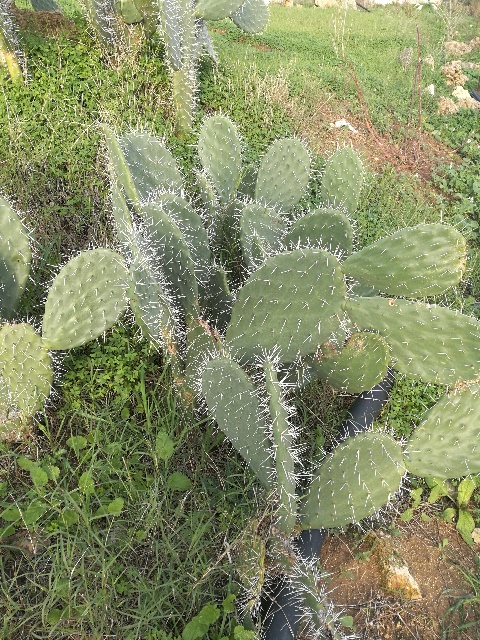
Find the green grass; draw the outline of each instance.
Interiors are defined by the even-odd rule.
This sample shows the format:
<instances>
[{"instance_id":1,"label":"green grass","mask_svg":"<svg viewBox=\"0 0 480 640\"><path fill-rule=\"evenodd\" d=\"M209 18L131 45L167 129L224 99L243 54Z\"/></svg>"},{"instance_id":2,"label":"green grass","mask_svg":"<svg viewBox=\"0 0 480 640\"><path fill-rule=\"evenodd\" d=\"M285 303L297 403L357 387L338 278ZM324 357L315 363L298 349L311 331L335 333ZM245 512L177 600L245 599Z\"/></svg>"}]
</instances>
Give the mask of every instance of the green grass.
<instances>
[{"instance_id":1,"label":"green grass","mask_svg":"<svg viewBox=\"0 0 480 640\"><path fill-rule=\"evenodd\" d=\"M236 613L221 602L237 593L231 574L249 522L268 529L271 505L212 423L181 410L162 358L125 323L100 340L70 353L58 366L57 393L25 442L0 445L0 605L2 638L103 638L165 640L178 637L206 604L217 605L220 613L207 634L210 639L235 638ZM112 243L109 220L108 176L98 123L107 121L119 130L145 127L166 140L187 175L195 164L196 133L179 140L173 132L170 84L160 41L156 39L109 67L71 2L67 11L76 19L76 36L48 39L26 33L24 43L29 66L29 84L15 88L2 73L0 111L0 188L25 214L37 242L34 278L21 311L34 319L41 314L45 284L64 257L91 244ZM273 5L269 27L261 37L241 34L227 22L211 25L221 64L215 69L208 60L201 63L198 124L204 115L221 110L236 120L245 143L245 159L254 162L274 138L301 131L320 103L342 104L356 114L360 113L350 68L342 58L341 13L335 10L287 9ZM435 116L435 101L423 99L425 126L438 138L464 152L465 168L439 172L439 192L389 168L367 178L356 220L359 247L403 226L442 219L470 232L470 275L465 287L450 294L448 302L473 312L480 293L480 267L477 232L470 203L478 129L473 118L464 114L445 119ZM438 70L444 58L440 48L444 27L434 11L393 7L346 14L344 55L353 63L376 128L399 139L408 120L413 68L403 74L397 58L404 47L416 48L416 24L421 32L422 55L433 54L436 60L435 73L424 68L423 83L444 88ZM308 459L332 443L350 400L316 382L294 399ZM398 381L383 420L400 436L407 436L424 407L429 406L442 390L403 378ZM313 184L304 204L314 206L318 199L318 185ZM317 158L313 160L319 176L323 162Z\"/></svg>"}]
</instances>

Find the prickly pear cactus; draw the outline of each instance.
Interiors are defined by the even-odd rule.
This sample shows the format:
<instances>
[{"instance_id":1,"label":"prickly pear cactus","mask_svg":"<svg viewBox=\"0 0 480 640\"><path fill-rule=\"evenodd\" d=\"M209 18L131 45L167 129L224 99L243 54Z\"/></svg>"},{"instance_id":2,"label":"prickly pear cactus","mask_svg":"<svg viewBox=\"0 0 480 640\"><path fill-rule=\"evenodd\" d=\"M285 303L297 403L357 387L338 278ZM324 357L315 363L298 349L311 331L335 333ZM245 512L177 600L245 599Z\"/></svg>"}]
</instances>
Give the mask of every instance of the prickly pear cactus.
<instances>
[{"instance_id":1,"label":"prickly pear cactus","mask_svg":"<svg viewBox=\"0 0 480 640\"><path fill-rule=\"evenodd\" d=\"M352 522L358 522L364 518L373 515L382 508L399 489L405 472L400 444L387 434L367 432L348 439L336 447L320 466L308 489L303 506L302 527L306 529L344 526Z\"/></svg>"},{"instance_id":2,"label":"prickly pear cactus","mask_svg":"<svg viewBox=\"0 0 480 640\"><path fill-rule=\"evenodd\" d=\"M127 305L128 272L119 253L106 249L98 249L81 253L64 266L54 280L48 293L43 320L43 335L38 334L30 324L7 322L0 327L0 438L9 437L9 433L22 429L49 396L53 380L53 362L49 351L70 349L98 336L115 323ZM29 275L31 256L29 236L18 215L6 200L0 198L0 307L2 319L12 320Z\"/></svg>"},{"instance_id":3,"label":"prickly pear cactus","mask_svg":"<svg viewBox=\"0 0 480 640\"><path fill-rule=\"evenodd\" d=\"M275 529L282 544L300 528L343 527L376 514L399 491L406 471L426 476L446 477L479 472L476 452L479 441L480 322L453 310L412 299L442 293L460 281L465 269L466 242L455 229L435 223L404 229L355 252L353 215L358 201L363 173L361 162L351 149L337 151L327 163L321 191L326 206L302 213L297 209L310 181L310 155L301 142L294 139L274 142L257 166L243 166L239 130L222 115L204 121L198 145L200 168L195 175L201 210L172 184L156 195L144 187L162 182L175 165L170 161L163 167L139 153L129 162L126 147L113 137L107 142L111 156L114 217L133 280L136 284L134 312L146 334L169 334L173 322L174 356L170 358L183 397L193 404L198 398L262 485L276 498ZM455 387L453 392L427 413L406 446L384 432L368 431L342 441L331 451L325 452L301 498L298 478L305 478L287 396L293 385L299 387L308 379L322 378L337 389L351 393L365 392L386 377L388 366L427 382L441 382ZM158 272L151 268L148 278L140 269L142 254L155 255ZM298 582L307 602L312 578L308 570ZM170 304L154 306L165 286ZM133 133L128 140L132 149L142 148ZM151 195L146 205L138 195L142 189Z\"/></svg>"}]
</instances>

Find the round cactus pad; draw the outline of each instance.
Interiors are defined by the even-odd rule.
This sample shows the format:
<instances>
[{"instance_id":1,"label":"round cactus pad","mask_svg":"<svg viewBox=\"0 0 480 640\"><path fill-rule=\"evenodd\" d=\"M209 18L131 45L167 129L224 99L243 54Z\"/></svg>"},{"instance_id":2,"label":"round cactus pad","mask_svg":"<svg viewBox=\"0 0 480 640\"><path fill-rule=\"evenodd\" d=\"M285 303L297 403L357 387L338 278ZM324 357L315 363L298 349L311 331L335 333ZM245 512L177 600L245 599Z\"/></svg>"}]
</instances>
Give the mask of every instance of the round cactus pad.
<instances>
[{"instance_id":1,"label":"round cactus pad","mask_svg":"<svg viewBox=\"0 0 480 640\"><path fill-rule=\"evenodd\" d=\"M287 253L279 254L266 260L263 266L253 273L239 292L233 308L231 321L226 334L226 339L241 358L249 360L267 350L278 349L281 362L293 362L297 357L315 352L318 345L327 341L338 327L347 288L337 258L325 251L313 249L299 249Z\"/></svg>"},{"instance_id":2,"label":"round cactus pad","mask_svg":"<svg viewBox=\"0 0 480 640\"><path fill-rule=\"evenodd\" d=\"M24 289L29 276L31 257L31 251L29 246L28 235L17 213L13 211L8 202L0 196L0 226L2 230L0 237L0 317L7 319L11 318Z\"/></svg>"},{"instance_id":3,"label":"round cactus pad","mask_svg":"<svg viewBox=\"0 0 480 640\"><path fill-rule=\"evenodd\" d=\"M120 255L112 250L99 248L81 253L67 263L56 276L49 290L44 313L42 334L47 348L57 350L69 349L83 344L99 336L106 330L113 326L127 306L128 272Z\"/></svg>"},{"instance_id":4,"label":"round cactus pad","mask_svg":"<svg viewBox=\"0 0 480 640\"><path fill-rule=\"evenodd\" d=\"M0 330L0 413L7 413L12 409L28 416L42 407L44 400L49 396L53 378L52 360L40 337L29 324L4 324Z\"/></svg>"},{"instance_id":5,"label":"round cactus pad","mask_svg":"<svg viewBox=\"0 0 480 640\"><path fill-rule=\"evenodd\" d=\"M347 216L339 210L327 208L319 208L298 219L293 225L284 239L285 248L292 249L303 247L323 248L333 253L339 252L343 255L347 255L352 251L353 241L353 229Z\"/></svg>"},{"instance_id":6,"label":"round cactus pad","mask_svg":"<svg viewBox=\"0 0 480 640\"><path fill-rule=\"evenodd\" d=\"M237 27L248 33L261 33L266 27L268 22L269 16L268 4L263 1L265 0L245 0L238 10L231 14L230 17Z\"/></svg>"},{"instance_id":7,"label":"round cactus pad","mask_svg":"<svg viewBox=\"0 0 480 640\"><path fill-rule=\"evenodd\" d=\"M335 449L321 464L306 494L301 525L303 529L316 529L345 526L350 523L355 523L378 512L400 488L405 469L403 464L401 445L390 436L384 433L366 432L349 438L339 445Z\"/></svg>"},{"instance_id":8,"label":"round cactus pad","mask_svg":"<svg viewBox=\"0 0 480 640\"><path fill-rule=\"evenodd\" d=\"M480 323L473 318L446 308L400 299L390 299L378 297L354 298L348 300L346 310L349 317L360 329L376 331L385 338L390 347L394 367L403 373L428 382L451 384L461 381L473 380L480 372Z\"/></svg>"},{"instance_id":9,"label":"round cactus pad","mask_svg":"<svg viewBox=\"0 0 480 640\"><path fill-rule=\"evenodd\" d=\"M455 478L480 473L480 389L477 384L470 387L466 387L441 399L436 405L424 414L423 420L412 435L407 445L405 455L405 464L410 472L422 477L435 477L440 479Z\"/></svg>"},{"instance_id":10,"label":"round cactus pad","mask_svg":"<svg viewBox=\"0 0 480 640\"><path fill-rule=\"evenodd\" d=\"M343 264L344 272L359 282L373 287L390 295L412 297L423 297L441 294L459 282L465 271L466 261L466 242L462 235L452 227L440 224L423 224L414 227L403 229L388 237L383 238L348 257Z\"/></svg>"}]
</instances>

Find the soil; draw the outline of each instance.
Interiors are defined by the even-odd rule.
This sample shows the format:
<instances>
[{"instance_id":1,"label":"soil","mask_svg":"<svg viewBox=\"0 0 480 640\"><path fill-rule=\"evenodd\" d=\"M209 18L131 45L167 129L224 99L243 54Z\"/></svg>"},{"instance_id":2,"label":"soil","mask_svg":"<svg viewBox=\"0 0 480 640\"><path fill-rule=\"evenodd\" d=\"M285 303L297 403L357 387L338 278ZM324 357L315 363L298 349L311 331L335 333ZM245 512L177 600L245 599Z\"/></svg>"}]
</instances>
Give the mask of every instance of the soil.
<instances>
[{"instance_id":1,"label":"soil","mask_svg":"<svg viewBox=\"0 0 480 640\"><path fill-rule=\"evenodd\" d=\"M411 128L406 143L400 144L394 142L390 136L381 136L374 128L369 119L368 114L358 115L353 113L348 105L331 101L323 101L316 105L308 118L301 118L302 124L299 133L308 143L311 148L320 155L328 154L338 146L350 145L359 152L372 169L381 170L388 162L399 172L413 174L425 182L431 180L433 170L437 165L462 162L460 156L453 150L435 139L427 133ZM346 126L336 127L335 123L343 120L347 121L356 131L352 131Z\"/></svg>"},{"instance_id":2,"label":"soil","mask_svg":"<svg viewBox=\"0 0 480 640\"><path fill-rule=\"evenodd\" d=\"M473 625L462 632L458 627L458 618L452 617L448 610L457 600L459 596L469 594L469 588L462 577L461 568L474 570L476 549L467 545L456 530L454 524L449 524L433 516L425 522L419 514L407 524L399 520L394 523L396 535L392 537L395 553L404 560L420 588L422 599L407 601L401 594L389 592L382 587L383 575L374 548L375 536L334 535L327 538L322 549L320 564L330 575L328 586L330 601L343 609L342 615L350 615L354 618L355 634L363 640L480 640L480 620L468 619ZM376 535L381 536L382 532L377 530Z\"/></svg>"},{"instance_id":3,"label":"soil","mask_svg":"<svg viewBox=\"0 0 480 640\"><path fill-rule=\"evenodd\" d=\"M37 33L45 37L54 37L63 34L67 36L71 36L75 33L76 29L75 23L71 20L65 17L62 13L58 12L23 10L14 7L13 10L15 16L15 20L21 30Z\"/></svg>"}]
</instances>

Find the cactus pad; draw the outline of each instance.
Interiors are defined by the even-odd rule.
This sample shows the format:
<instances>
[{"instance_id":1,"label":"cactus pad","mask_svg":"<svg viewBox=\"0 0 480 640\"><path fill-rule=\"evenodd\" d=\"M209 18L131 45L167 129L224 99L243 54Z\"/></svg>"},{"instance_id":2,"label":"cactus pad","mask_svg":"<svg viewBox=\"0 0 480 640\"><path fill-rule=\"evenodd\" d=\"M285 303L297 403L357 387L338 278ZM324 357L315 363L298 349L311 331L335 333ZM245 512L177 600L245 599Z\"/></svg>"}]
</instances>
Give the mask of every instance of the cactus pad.
<instances>
[{"instance_id":1,"label":"cactus pad","mask_svg":"<svg viewBox=\"0 0 480 640\"><path fill-rule=\"evenodd\" d=\"M401 447L391 436L382 433L366 432L349 438L335 448L334 452L325 459L318 468L318 474L313 480L307 491L303 508L302 529L316 529L345 526L350 523L355 523L378 512L400 488L405 469L403 465Z\"/></svg>"},{"instance_id":2,"label":"cactus pad","mask_svg":"<svg viewBox=\"0 0 480 640\"><path fill-rule=\"evenodd\" d=\"M135 234L132 216L118 181L114 179L111 186L112 202L112 215L114 222L115 229L117 237L120 243L127 247L131 247L132 239Z\"/></svg>"},{"instance_id":3,"label":"cactus pad","mask_svg":"<svg viewBox=\"0 0 480 640\"><path fill-rule=\"evenodd\" d=\"M60 8L55 0L31 0L32 7L36 11L59 12Z\"/></svg>"},{"instance_id":4,"label":"cactus pad","mask_svg":"<svg viewBox=\"0 0 480 640\"><path fill-rule=\"evenodd\" d=\"M27 324L4 324L0 330L0 414L8 415L10 411L18 412L24 416L30 416L43 406L45 399L49 396L53 378L52 360L39 335Z\"/></svg>"},{"instance_id":5,"label":"cactus pad","mask_svg":"<svg viewBox=\"0 0 480 640\"><path fill-rule=\"evenodd\" d=\"M82 252L66 264L56 276L49 290L46 302L42 333L46 347L55 350L71 349L99 336L106 330L113 326L127 306L126 292L128 285L128 272L120 255L110 249L95 249Z\"/></svg>"},{"instance_id":6,"label":"cactus pad","mask_svg":"<svg viewBox=\"0 0 480 640\"><path fill-rule=\"evenodd\" d=\"M256 389L243 370L237 363L225 358L219 358L209 362L202 376L202 392L210 413L216 421L220 430L225 434L235 448L246 461L261 483L268 488L272 488L272 481L274 474L271 445L267 435L266 425L260 416L260 404L256 394Z\"/></svg>"},{"instance_id":7,"label":"cactus pad","mask_svg":"<svg viewBox=\"0 0 480 640\"><path fill-rule=\"evenodd\" d=\"M230 17L237 27L248 33L260 33L266 28L269 16L268 5L262 0L245 0L238 10L231 14Z\"/></svg>"},{"instance_id":8,"label":"cactus pad","mask_svg":"<svg viewBox=\"0 0 480 640\"><path fill-rule=\"evenodd\" d=\"M209 280L204 290L204 297L202 300L202 307L205 312L205 317L220 331L225 332L227 326L230 320L233 303L233 297L229 289L225 270L220 266L214 265L211 271Z\"/></svg>"},{"instance_id":9,"label":"cactus pad","mask_svg":"<svg viewBox=\"0 0 480 640\"><path fill-rule=\"evenodd\" d=\"M310 169L310 157L307 150L300 140L285 138L276 141L270 146L259 167L255 192L255 199L265 205L286 212L298 203L304 194L308 185Z\"/></svg>"},{"instance_id":10,"label":"cactus pad","mask_svg":"<svg viewBox=\"0 0 480 640\"><path fill-rule=\"evenodd\" d=\"M203 124L200 133L198 144L198 151L201 162L217 191L221 202L225 204L231 200L240 182L242 165L241 144L236 127L228 118L219 115L208 118Z\"/></svg>"},{"instance_id":11,"label":"cactus pad","mask_svg":"<svg viewBox=\"0 0 480 640\"><path fill-rule=\"evenodd\" d=\"M318 345L328 340L331 333L337 329L344 301L346 287L338 261L333 255L321 250L300 249L269 258L264 265L254 272L240 290L232 311L232 318L226 334L227 340L242 358L249 360L263 351L278 348L281 362L292 362L299 356L315 352Z\"/></svg>"},{"instance_id":12,"label":"cactus pad","mask_svg":"<svg viewBox=\"0 0 480 640\"><path fill-rule=\"evenodd\" d=\"M480 390L477 384L459 390L443 398L423 415L423 420L412 435L407 445L405 455L405 463L409 471L421 477L433 476L440 479L457 478L467 475L480 473Z\"/></svg>"},{"instance_id":13,"label":"cactus pad","mask_svg":"<svg viewBox=\"0 0 480 640\"><path fill-rule=\"evenodd\" d=\"M28 239L28 235L19 216L14 211L6 200L0 196L0 226L1 230L0 241L0 317L10 319L14 312L25 287L30 272L31 252Z\"/></svg>"},{"instance_id":14,"label":"cactus pad","mask_svg":"<svg viewBox=\"0 0 480 640\"><path fill-rule=\"evenodd\" d=\"M480 372L480 323L472 318L442 307L399 299L389 299L378 297L348 299L346 308L348 316L360 329L376 331L382 335L390 346L394 367L403 373L424 381L451 385L460 380L473 380Z\"/></svg>"},{"instance_id":15,"label":"cactus pad","mask_svg":"<svg viewBox=\"0 0 480 640\"><path fill-rule=\"evenodd\" d=\"M254 269L262 265L265 260L268 256L279 252L281 248L281 239L285 232L285 221L273 210L254 203L245 206L241 213L240 222L240 238L244 259L249 269Z\"/></svg>"},{"instance_id":16,"label":"cactus pad","mask_svg":"<svg viewBox=\"0 0 480 640\"><path fill-rule=\"evenodd\" d=\"M149 206L149 211L156 209L161 211L173 221L178 228L189 248L190 255L194 265L196 278L201 283L206 283L209 277L211 262L211 253L209 247L209 242L207 234L201 218L184 198L170 193L165 193L158 196Z\"/></svg>"},{"instance_id":17,"label":"cactus pad","mask_svg":"<svg viewBox=\"0 0 480 640\"><path fill-rule=\"evenodd\" d=\"M319 208L298 219L292 226L284 239L285 248L292 249L303 247L322 248L336 254L348 255L352 251L353 241L353 230L350 222L346 215L339 210L326 208Z\"/></svg>"},{"instance_id":18,"label":"cactus pad","mask_svg":"<svg viewBox=\"0 0 480 640\"><path fill-rule=\"evenodd\" d=\"M345 147L336 151L329 159L326 164L325 171L322 179L320 193L324 206L336 208L340 207L346 210L348 214L353 214L357 208L363 181L363 166L359 157L355 151L349 147Z\"/></svg>"},{"instance_id":19,"label":"cactus pad","mask_svg":"<svg viewBox=\"0 0 480 640\"><path fill-rule=\"evenodd\" d=\"M134 0L115 0L115 11L117 15L119 15L126 24L133 24L141 22L143 18L142 14L137 8L135 4Z\"/></svg>"},{"instance_id":20,"label":"cactus pad","mask_svg":"<svg viewBox=\"0 0 480 640\"><path fill-rule=\"evenodd\" d=\"M321 345L315 357L308 357L307 362L313 369L317 377L324 379L329 384L335 388L354 394L370 389L377 384L385 377L390 356L388 346L383 338L377 334L364 332L353 334L342 349L338 351L335 347L329 343Z\"/></svg>"},{"instance_id":21,"label":"cactus pad","mask_svg":"<svg viewBox=\"0 0 480 640\"><path fill-rule=\"evenodd\" d=\"M297 505L296 494L296 482L293 449L293 443L292 426L289 421L290 412L286 405L275 367L270 360L266 360L264 364L265 382L272 432L275 454L275 462L277 481L278 505L276 526L282 531L288 534L293 532L296 522Z\"/></svg>"},{"instance_id":22,"label":"cactus pad","mask_svg":"<svg viewBox=\"0 0 480 640\"><path fill-rule=\"evenodd\" d=\"M144 200L151 198L156 192L167 190L181 190L183 186L183 177L176 165L175 159L169 150L156 138L145 132L141 133L137 132L120 137L118 141L140 197Z\"/></svg>"},{"instance_id":23,"label":"cactus pad","mask_svg":"<svg viewBox=\"0 0 480 640\"><path fill-rule=\"evenodd\" d=\"M221 20L227 18L230 14L238 9L242 3L242 0L199 0L195 7L195 12L196 16L205 20Z\"/></svg>"},{"instance_id":24,"label":"cactus pad","mask_svg":"<svg viewBox=\"0 0 480 640\"><path fill-rule=\"evenodd\" d=\"M343 264L344 272L363 284L369 285L390 295L412 297L422 297L440 294L459 282L465 270L466 252L466 242L462 235L450 226L439 224L423 224L414 227L403 229L388 237L383 238L348 257Z\"/></svg>"},{"instance_id":25,"label":"cactus pad","mask_svg":"<svg viewBox=\"0 0 480 640\"><path fill-rule=\"evenodd\" d=\"M177 351L175 339L175 316L171 303L158 278L146 260L137 255L133 260L129 270L130 280L129 295L130 303L137 324L141 329L144 336L156 344L163 346L168 354L175 355Z\"/></svg>"},{"instance_id":26,"label":"cactus pad","mask_svg":"<svg viewBox=\"0 0 480 640\"><path fill-rule=\"evenodd\" d=\"M176 303L188 313L198 314L195 310L198 304L198 286L195 274L195 266L191 254L191 248L183 234L168 212L163 210L162 203L153 203L141 207L141 214L145 221L149 239L156 254L158 265L164 275Z\"/></svg>"}]
</instances>

